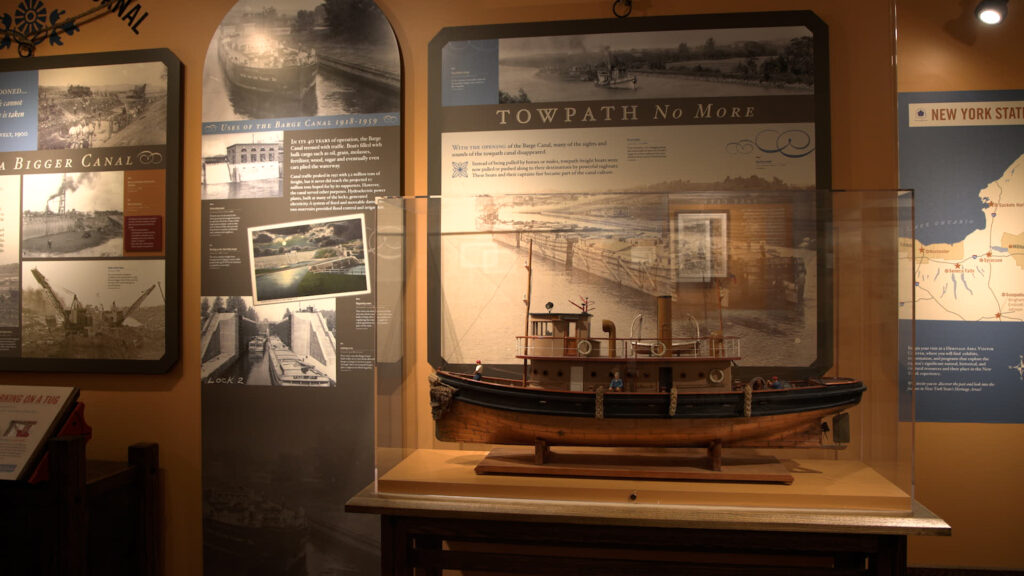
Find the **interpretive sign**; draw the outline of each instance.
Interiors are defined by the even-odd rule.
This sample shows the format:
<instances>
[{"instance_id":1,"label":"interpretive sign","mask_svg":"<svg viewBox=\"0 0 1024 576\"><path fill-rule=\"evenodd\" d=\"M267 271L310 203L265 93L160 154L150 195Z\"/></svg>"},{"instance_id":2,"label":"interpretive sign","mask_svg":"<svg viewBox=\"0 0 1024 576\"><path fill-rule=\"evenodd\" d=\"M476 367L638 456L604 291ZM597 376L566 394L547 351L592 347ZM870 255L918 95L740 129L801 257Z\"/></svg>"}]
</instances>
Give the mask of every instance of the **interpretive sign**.
<instances>
[{"instance_id":1,"label":"interpretive sign","mask_svg":"<svg viewBox=\"0 0 1024 576\"><path fill-rule=\"evenodd\" d=\"M151 50L0 61L0 365L7 370L126 372L166 372L179 356L180 183L180 62L167 50Z\"/></svg>"},{"instance_id":2,"label":"interpretive sign","mask_svg":"<svg viewBox=\"0 0 1024 576\"><path fill-rule=\"evenodd\" d=\"M374 479L374 385L376 318L376 198L401 195L401 58L389 20L370 0L294 0L270 3L259 0L241 0L227 13L209 43L203 76L201 195L202 238L201 363L204 453L204 572L208 574L374 574L379 568L378 519L344 512L344 502ZM238 509L253 511L240 520Z\"/></svg>"},{"instance_id":3,"label":"interpretive sign","mask_svg":"<svg viewBox=\"0 0 1024 576\"><path fill-rule=\"evenodd\" d=\"M44 449L45 442L55 434L66 419L78 396L76 388L64 387L11 386L0 386L0 480L23 480L32 473Z\"/></svg>"},{"instance_id":4,"label":"interpretive sign","mask_svg":"<svg viewBox=\"0 0 1024 576\"><path fill-rule=\"evenodd\" d=\"M908 419L915 415L917 421L1015 423L1024 422L1024 302L1024 91L972 91L964 92L900 93L899 97L900 187L914 189L915 225L913 236L906 234L900 241L915 254L912 261L903 262L901 286L913 282L915 289L913 302L907 297L901 298L901 390L901 417Z\"/></svg>"},{"instance_id":5,"label":"interpretive sign","mask_svg":"<svg viewBox=\"0 0 1024 576\"><path fill-rule=\"evenodd\" d=\"M811 12L778 12L445 28L431 43L430 193L444 199L432 216L431 251L439 266L430 268L430 363L469 367L479 359L495 372L506 366L510 378L517 373L510 344L523 328L522 298L527 282L521 264L531 243L534 247L533 303L552 302L557 313L569 298L585 297L600 310L599 317L630 327L637 313L654 319L656 296L672 295L681 330L720 330L743 337L743 357L737 361L740 375L821 375L832 363L832 296L827 219L830 214L828 55L827 26Z\"/></svg>"}]
</instances>

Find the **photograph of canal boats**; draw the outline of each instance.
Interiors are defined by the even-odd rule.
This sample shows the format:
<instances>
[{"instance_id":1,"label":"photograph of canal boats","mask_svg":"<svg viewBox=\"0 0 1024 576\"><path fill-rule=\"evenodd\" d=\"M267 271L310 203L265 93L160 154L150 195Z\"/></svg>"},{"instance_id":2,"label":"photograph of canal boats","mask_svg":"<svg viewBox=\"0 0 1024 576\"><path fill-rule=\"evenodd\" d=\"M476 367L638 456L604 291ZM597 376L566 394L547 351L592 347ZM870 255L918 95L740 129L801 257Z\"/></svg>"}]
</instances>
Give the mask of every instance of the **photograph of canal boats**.
<instances>
[{"instance_id":1,"label":"photograph of canal boats","mask_svg":"<svg viewBox=\"0 0 1024 576\"><path fill-rule=\"evenodd\" d=\"M346 378L344 382L337 382L336 298L324 298L254 306L251 296L210 295L201 297L203 413L211 432L203 434L203 500L204 566L206 575L325 576L337 574L373 574L379 562L378 528L374 516L344 513L345 501L372 480L373 444L372 410L364 409L372 400L373 386Z\"/></svg>"},{"instance_id":2,"label":"photograph of canal boats","mask_svg":"<svg viewBox=\"0 0 1024 576\"><path fill-rule=\"evenodd\" d=\"M40 150L94 148L122 146L164 145L167 140L167 66L160 61L139 63L71 68L43 69L39 71L39 121L38 146Z\"/></svg>"},{"instance_id":3,"label":"photograph of canal boats","mask_svg":"<svg viewBox=\"0 0 1024 576\"><path fill-rule=\"evenodd\" d=\"M621 99L811 94L814 86L813 49L810 30L800 25L747 29L673 30L633 33L588 34L500 39L499 101L508 103Z\"/></svg>"},{"instance_id":4,"label":"photograph of canal boats","mask_svg":"<svg viewBox=\"0 0 1024 576\"><path fill-rule=\"evenodd\" d=\"M249 247L254 299L257 304L319 297L364 294L369 293L371 285L366 260L366 232L364 214L249 228Z\"/></svg>"},{"instance_id":5,"label":"photograph of canal boats","mask_svg":"<svg viewBox=\"0 0 1024 576\"><path fill-rule=\"evenodd\" d=\"M203 120L207 122L268 118L397 112L400 108L401 73L397 42L386 18L374 2L343 0L283 0L270 5L260 0L240 0L228 13L215 33L208 50L203 83L204 88Z\"/></svg>"},{"instance_id":6,"label":"photograph of canal boats","mask_svg":"<svg viewBox=\"0 0 1024 576\"><path fill-rule=\"evenodd\" d=\"M241 384L255 386L301 387L308 388L336 386L337 382L337 353L335 300L330 298L254 306L250 296L205 296L201 300L202 329L202 383L207 384Z\"/></svg>"}]
</instances>

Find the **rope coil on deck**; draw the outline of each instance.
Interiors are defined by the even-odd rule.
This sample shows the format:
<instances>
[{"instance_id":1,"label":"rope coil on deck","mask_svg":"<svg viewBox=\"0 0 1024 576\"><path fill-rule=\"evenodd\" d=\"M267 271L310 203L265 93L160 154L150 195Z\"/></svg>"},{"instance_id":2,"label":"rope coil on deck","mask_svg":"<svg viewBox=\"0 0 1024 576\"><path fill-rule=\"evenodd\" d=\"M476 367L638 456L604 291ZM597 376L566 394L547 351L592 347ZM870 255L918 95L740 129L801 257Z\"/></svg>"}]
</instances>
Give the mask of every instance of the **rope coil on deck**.
<instances>
[{"instance_id":1,"label":"rope coil on deck","mask_svg":"<svg viewBox=\"0 0 1024 576\"><path fill-rule=\"evenodd\" d=\"M455 388L440 381L436 374L432 374L429 378L430 386L430 401L432 417L435 421L442 419L448 412L451 408L452 403L457 391Z\"/></svg>"},{"instance_id":2,"label":"rope coil on deck","mask_svg":"<svg viewBox=\"0 0 1024 576\"><path fill-rule=\"evenodd\" d=\"M744 384L744 400L743 413L744 417L750 417L752 408L752 387L750 383Z\"/></svg>"}]
</instances>

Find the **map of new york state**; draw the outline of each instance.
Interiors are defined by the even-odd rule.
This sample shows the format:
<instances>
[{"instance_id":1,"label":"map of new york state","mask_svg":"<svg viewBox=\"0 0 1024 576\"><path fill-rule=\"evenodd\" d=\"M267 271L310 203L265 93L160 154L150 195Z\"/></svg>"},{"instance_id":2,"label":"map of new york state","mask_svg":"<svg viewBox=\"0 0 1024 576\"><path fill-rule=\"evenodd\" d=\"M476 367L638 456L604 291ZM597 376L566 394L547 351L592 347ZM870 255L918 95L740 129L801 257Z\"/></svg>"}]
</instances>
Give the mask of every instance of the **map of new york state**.
<instances>
[{"instance_id":1,"label":"map of new york state","mask_svg":"<svg viewBox=\"0 0 1024 576\"><path fill-rule=\"evenodd\" d=\"M985 213L985 228L970 233L961 241L951 244L940 243L924 244L915 241L916 319L923 320L1016 322L1024 321L1024 155L1020 155L1000 176L977 194Z\"/></svg>"}]
</instances>

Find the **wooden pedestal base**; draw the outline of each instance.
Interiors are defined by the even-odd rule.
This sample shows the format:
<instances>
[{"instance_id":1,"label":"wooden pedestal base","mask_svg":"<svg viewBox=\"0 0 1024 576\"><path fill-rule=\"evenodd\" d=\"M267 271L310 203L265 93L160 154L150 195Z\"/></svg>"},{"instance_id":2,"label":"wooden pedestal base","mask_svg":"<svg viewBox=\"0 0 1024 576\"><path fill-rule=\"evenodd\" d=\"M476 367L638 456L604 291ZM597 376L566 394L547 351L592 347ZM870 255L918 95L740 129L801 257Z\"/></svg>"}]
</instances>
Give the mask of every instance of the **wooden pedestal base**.
<instances>
[{"instance_id":1,"label":"wooden pedestal base","mask_svg":"<svg viewBox=\"0 0 1024 576\"><path fill-rule=\"evenodd\" d=\"M905 514L812 510L800 512L744 507L722 509L712 506L643 505L644 496L635 501L614 503L589 501L542 501L527 499L378 493L372 484L346 503L346 512L381 514L381 574L385 576L439 576L449 571L562 576L568 574L607 575L611 574L768 576L823 575L901 576L906 573L906 535L949 535L949 525L916 503L908 504ZM572 484L578 495L580 483L608 484L629 481L542 479L517 479L534 486L529 494L538 494L537 484ZM807 479L799 471L793 486L761 485L724 485L748 491L791 492ZM433 456L452 461L460 458L455 451L437 451L414 458L414 463L425 465ZM674 484L701 493L721 484ZM435 481L443 476L431 474Z\"/></svg>"},{"instance_id":2,"label":"wooden pedestal base","mask_svg":"<svg viewBox=\"0 0 1024 576\"><path fill-rule=\"evenodd\" d=\"M539 441L535 447L501 447L491 450L475 468L476 474L493 474L598 478L625 478L634 479L767 483L791 484L794 479L785 466L775 458L770 456L741 458L722 457L720 444L710 446L705 457L672 451L634 450L628 451L604 448L562 447L553 450L545 442Z\"/></svg>"}]
</instances>

